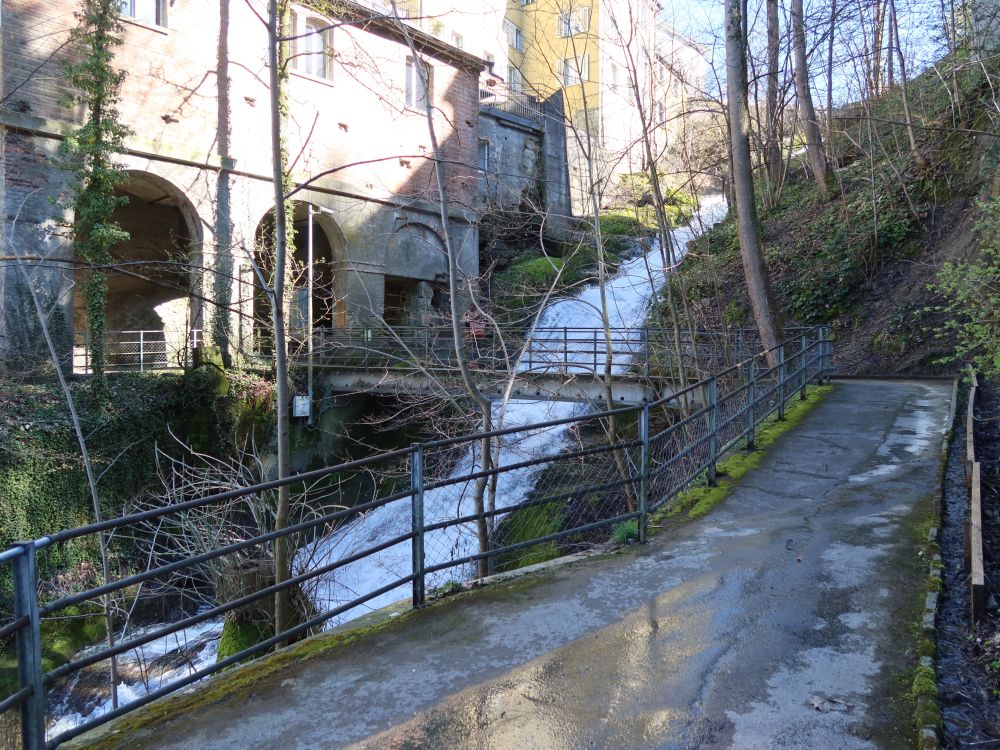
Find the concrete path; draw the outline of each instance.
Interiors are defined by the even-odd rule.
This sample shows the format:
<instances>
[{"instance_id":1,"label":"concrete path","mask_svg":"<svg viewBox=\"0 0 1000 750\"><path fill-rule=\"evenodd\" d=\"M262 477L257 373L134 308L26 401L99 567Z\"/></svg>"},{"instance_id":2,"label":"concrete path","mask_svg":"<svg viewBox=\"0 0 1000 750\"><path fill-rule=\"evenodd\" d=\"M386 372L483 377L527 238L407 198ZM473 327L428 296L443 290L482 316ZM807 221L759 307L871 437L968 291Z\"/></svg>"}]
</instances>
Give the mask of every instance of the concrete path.
<instances>
[{"instance_id":1,"label":"concrete path","mask_svg":"<svg viewBox=\"0 0 1000 750\"><path fill-rule=\"evenodd\" d=\"M937 490L938 457L948 414L950 387L936 382L843 382L795 429L781 438L761 465L710 516L655 539L646 547L557 569L533 584L490 590L418 613L407 625L290 668L243 694L121 742L127 748L398 748L419 747L529 750L533 748L900 748L913 746L912 716L898 696L916 659L911 649L926 566L916 558L916 524L926 518Z\"/></svg>"}]
</instances>

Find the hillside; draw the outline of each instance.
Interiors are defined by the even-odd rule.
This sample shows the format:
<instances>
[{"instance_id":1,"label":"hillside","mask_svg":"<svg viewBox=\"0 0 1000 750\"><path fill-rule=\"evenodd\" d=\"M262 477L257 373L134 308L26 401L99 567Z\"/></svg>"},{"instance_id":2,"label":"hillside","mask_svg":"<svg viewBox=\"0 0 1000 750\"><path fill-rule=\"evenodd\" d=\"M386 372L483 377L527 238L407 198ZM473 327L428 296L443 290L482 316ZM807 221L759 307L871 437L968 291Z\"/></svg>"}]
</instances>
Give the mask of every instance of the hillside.
<instances>
[{"instance_id":1,"label":"hillside","mask_svg":"<svg viewBox=\"0 0 1000 750\"><path fill-rule=\"evenodd\" d=\"M835 364L843 374L933 374L953 370L954 340L935 334L946 317L939 307L947 300L929 289L946 262L960 263L976 257L983 201L990 201L999 151L989 118L992 70L987 65L964 67L958 79L959 96L952 97L934 72L913 80L908 88L919 152L914 153L909 148L898 87L868 108L855 104L838 112L832 144L838 167L829 179L831 198L822 200L804 168L794 163L777 209L761 213L763 243L775 296L785 326L829 323L838 342ZM685 292L698 325L753 324L735 233L735 221L732 217L693 245L676 282ZM667 315L661 304L658 316Z\"/></svg>"}]
</instances>

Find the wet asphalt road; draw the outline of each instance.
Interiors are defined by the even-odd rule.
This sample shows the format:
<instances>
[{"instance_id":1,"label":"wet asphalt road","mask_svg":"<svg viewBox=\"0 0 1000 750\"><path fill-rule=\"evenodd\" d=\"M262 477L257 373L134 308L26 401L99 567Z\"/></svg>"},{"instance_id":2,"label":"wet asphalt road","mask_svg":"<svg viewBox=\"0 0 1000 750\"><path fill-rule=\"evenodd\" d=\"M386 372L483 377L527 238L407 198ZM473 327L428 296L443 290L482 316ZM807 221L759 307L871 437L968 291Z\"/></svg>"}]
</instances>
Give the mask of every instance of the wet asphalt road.
<instances>
[{"instance_id":1,"label":"wet asphalt road","mask_svg":"<svg viewBox=\"0 0 1000 750\"><path fill-rule=\"evenodd\" d=\"M894 700L902 671L915 663L911 641L926 566L916 558L913 525L926 517L938 486L938 462L952 388L943 382L842 382L797 428L780 438L763 461L712 514L624 554L558 568L533 585L490 591L422 611L403 627L295 666L255 686L249 695L234 697L120 742L127 748L402 748L417 747L522 750L533 748L840 748L913 747L911 722Z\"/></svg>"}]
</instances>

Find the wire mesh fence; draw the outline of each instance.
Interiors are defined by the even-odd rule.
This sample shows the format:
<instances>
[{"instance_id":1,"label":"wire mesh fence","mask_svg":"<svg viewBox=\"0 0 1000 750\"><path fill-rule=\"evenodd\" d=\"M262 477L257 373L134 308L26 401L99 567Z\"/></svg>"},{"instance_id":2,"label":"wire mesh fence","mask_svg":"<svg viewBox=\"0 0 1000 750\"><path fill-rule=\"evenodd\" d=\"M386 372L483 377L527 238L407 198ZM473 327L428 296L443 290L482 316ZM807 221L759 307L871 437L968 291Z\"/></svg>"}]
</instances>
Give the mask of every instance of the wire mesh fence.
<instances>
[{"instance_id":1,"label":"wire mesh fence","mask_svg":"<svg viewBox=\"0 0 1000 750\"><path fill-rule=\"evenodd\" d=\"M263 481L266 469L247 457L194 465L178 462L168 468L162 491L134 506L126 516L22 543L0 554L0 649L11 657L0 677L0 735L18 736L23 748L51 747L195 681L280 645L406 597L420 607L428 596L459 583L616 541L645 540L650 517L695 481L713 481L717 462L727 453L751 446L760 424L829 373L832 348L825 328L807 331L775 350L753 355L648 405L598 412L581 403L560 419L427 443L277 481ZM70 621L101 645L54 659L47 644ZM274 633L276 600L288 597L293 615L280 633ZM276 508L284 491L294 511L285 525L276 523ZM274 553L280 544L291 551L289 568L277 572ZM104 549L107 569L92 564L56 565L56 561L100 558ZM37 572L61 568L70 572L53 578ZM81 684L91 698L80 700Z\"/></svg>"},{"instance_id":2,"label":"wire mesh fence","mask_svg":"<svg viewBox=\"0 0 1000 750\"><path fill-rule=\"evenodd\" d=\"M145 330L113 330L107 332L104 343L105 371L111 373L183 369L191 365L193 351L204 344L202 329L176 330L149 329ZM90 332L84 332L74 336L73 357L73 373L89 375L92 371Z\"/></svg>"}]
</instances>

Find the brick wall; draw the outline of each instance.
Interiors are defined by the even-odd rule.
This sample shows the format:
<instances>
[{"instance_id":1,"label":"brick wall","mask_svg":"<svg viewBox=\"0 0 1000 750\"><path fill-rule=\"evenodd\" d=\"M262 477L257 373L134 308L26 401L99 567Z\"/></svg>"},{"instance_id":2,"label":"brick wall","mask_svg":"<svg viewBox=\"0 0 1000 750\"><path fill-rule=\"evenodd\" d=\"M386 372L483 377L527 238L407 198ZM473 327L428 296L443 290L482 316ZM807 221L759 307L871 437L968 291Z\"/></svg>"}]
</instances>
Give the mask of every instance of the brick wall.
<instances>
[{"instance_id":1,"label":"brick wall","mask_svg":"<svg viewBox=\"0 0 1000 750\"><path fill-rule=\"evenodd\" d=\"M265 28L244 3L174 2L169 5L165 29L125 21L124 45L117 52L116 65L129 73L122 89L121 115L140 140L189 156L209 156L223 151L237 161L237 168L269 175L269 119ZM335 178L373 190L432 199L436 197L430 163L418 157L431 151L423 114L404 107L406 45L356 27L340 27L331 33L336 58L328 81L292 72L289 90L288 148L300 176L361 161L398 157L338 171ZM60 64L73 19L74 0L6 0L4 14L5 31L4 90L10 97L7 108L50 119L75 120L81 114L64 105L66 94ZM457 203L473 206L476 116L478 112L478 74L431 59L437 134L448 160L447 181Z\"/></svg>"},{"instance_id":2,"label":"brick wall","mask_svg":"<svg viewBox=\"0 0 1000 750\"><path fill-rule=\"evenodd\" d=\"M271 205L270 122L266 30L246 4L217 0L170 0L164 27L124 21L124 43L117 53L116 66L127 72L120 103L121 118L134 131L124 163L133 173L155 175L197 229L192 256L209 269L202 292L224 302L235 294L228 278L237 272L254 240L256 228ZM293 68L288 87L287 147L296 181L329 171L324 179L295 196L327 211L346 249L341 271L346 279L348 317L359 320L380 310L383 275L408 276L411 269L393 267L386 249L411 224L440 234L432 150L424 113L405 107L407 45L368 28L348 24L332 32L333 59L329 79L315 78ZM82 119L80 108L68 104L62 66L77 0L6 0L3 29L3 116L14 126L3 129L4 207L7 228L17 212L25 247L71 260L72 248L63 231L54 231L62 217L52 202L67 195L65 176L57 167L58 134ZM478 88L476 61L437 50L427 58L432 70L432 100L452 212L475 209ZM458 217L451 238L469 273L477 274L477 230L473 221ZM46 284L48 297L62 308L72 328L72 273L53 273ZM19 348L6 331L25 327L9 314L0 324L0 351ZM10 312L16 283L8 271L0 285L2 310ZM425 270L442 264L441 248L424 246ZM195 312L196 325L210 326L210 316Z\"/></svg>"}]
</instances>

